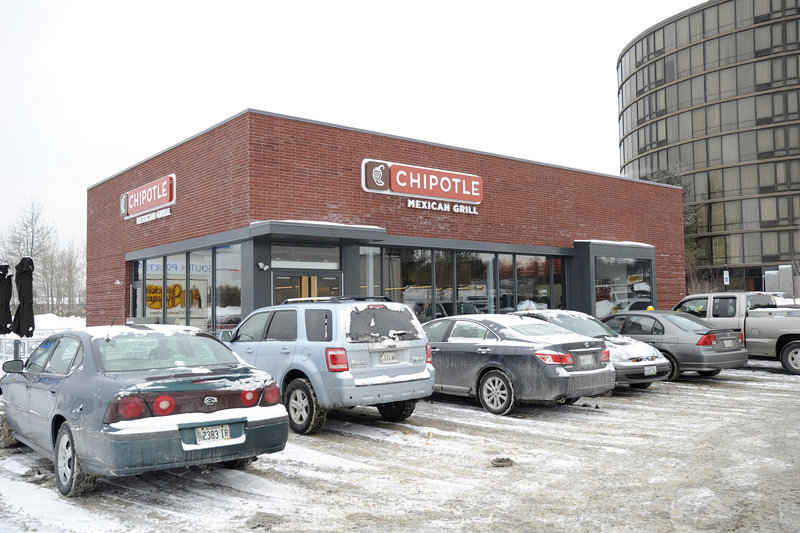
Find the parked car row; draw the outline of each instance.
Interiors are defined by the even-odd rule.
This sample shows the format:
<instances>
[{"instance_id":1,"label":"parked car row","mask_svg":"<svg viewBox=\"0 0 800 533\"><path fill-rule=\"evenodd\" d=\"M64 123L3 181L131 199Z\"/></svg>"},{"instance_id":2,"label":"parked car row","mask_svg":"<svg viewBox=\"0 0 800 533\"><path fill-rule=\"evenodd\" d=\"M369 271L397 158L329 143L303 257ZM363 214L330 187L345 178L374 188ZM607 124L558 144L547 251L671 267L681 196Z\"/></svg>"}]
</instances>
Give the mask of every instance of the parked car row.
<instances>
[{"instance_id":1,"label":"parked car row","mask_svg":"<svg viewBox=\"0 0 800 533\"><path fill-rule=\"evenodd\" d=\"M283 450L290 429L304 435L321 429L330 409L374 405L385 420L399 421L411 416L419 399L438 393L475 398L491 414L506 415L520 403L530 401L572 403L582 397L603 395L621 384L643 389L655 381L675 378L688 369L707 376L748 363L740 331L714 328L689 314L640 311L621 313L600 320L578 312L536 309L508 314L467 314L443 317L421 324L408 306L380 297L295 299L252 312L234 330L224 330L219 340L194 328L147 325L116 326L64 332L48 337L26 361L8 361L2 366L6 374L0 381L4 412L0 420L0 447L22 442L54 462L58 488L65 496L90 491L99 476L119 476L190 465L217 463L242 466L258 455Z\"/></svg>"}]
</instances>

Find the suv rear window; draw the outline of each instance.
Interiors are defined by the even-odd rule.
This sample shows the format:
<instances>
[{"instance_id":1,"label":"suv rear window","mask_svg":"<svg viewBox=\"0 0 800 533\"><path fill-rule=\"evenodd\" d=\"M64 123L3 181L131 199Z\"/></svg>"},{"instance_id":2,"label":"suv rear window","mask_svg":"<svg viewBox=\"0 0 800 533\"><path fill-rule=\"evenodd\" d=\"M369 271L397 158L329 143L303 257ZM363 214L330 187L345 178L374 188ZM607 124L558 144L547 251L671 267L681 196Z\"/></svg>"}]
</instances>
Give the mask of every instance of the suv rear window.
<instances>
[{"instance_id":1,"label":"suv rear window","mask_svg":"<svg viewBox=\"0 0 800 533\"><path fill-rule=\"evenodd\" d=\"M364 308L354 308L350 315L350 322L348 330L348 340L353 343L364 343L381 342L387 339L402 340L419 340L421 336L416 325L416 321L408 308L400 309L395 309L382 305L369 305Z\"/></svg>"}]
</instances>

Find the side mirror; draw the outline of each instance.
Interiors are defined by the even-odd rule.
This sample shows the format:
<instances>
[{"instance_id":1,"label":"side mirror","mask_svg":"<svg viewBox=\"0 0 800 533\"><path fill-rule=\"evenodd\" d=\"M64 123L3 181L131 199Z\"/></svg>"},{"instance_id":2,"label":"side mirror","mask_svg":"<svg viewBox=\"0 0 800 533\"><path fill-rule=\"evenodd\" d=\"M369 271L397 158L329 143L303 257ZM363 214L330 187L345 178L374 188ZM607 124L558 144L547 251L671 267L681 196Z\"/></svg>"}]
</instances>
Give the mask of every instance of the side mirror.
<instances>
[{"instance_id":1,"label":"side mirror","mask_svg":"<svg viewBox=\"0 0 800 533\"><path fill-rule=\"evenodd\" d=\"M20 360L12 360L4 362L2 366L2 370L7 373L22 373L24 368L24 361Z\"/></svg>"},{"instance_id":2,"label":"side mirror","mask_svg":"<svg viewBox=\"0 0 800 533\"><path fill-rule=\"evenodd\" d=\"M233 338L233 331L231 330L223 330L221 333L219 338L224 342L230 342Z\"/></svg>"}]
</instances>

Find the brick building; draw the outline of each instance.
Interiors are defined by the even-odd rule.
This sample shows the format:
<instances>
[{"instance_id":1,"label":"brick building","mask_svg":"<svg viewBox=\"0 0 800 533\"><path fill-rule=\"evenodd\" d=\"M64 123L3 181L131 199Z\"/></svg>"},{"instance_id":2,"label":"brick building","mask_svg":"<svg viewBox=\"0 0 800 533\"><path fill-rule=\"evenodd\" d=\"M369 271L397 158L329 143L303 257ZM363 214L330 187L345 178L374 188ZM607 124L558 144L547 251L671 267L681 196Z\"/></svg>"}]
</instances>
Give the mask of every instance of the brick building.
<instances>
[{"instance_id":1,"label":"brick building","mask_svg":"<svg viewBox=\"0 0 800 533\"><path fill-rule=\"evenodd\" d=\"M214 330L230 327L255 308L292 297L337 295L385 295L408 304L425 320L437 315L476 311L503 312L527 306L573 308L602 316L616 306L673 304L685 293L681 188L599 174L401 138L253 110L247 110L89 188L87 248L87 325L117 321L187 323Z\"/></svg>"}]
</instances>

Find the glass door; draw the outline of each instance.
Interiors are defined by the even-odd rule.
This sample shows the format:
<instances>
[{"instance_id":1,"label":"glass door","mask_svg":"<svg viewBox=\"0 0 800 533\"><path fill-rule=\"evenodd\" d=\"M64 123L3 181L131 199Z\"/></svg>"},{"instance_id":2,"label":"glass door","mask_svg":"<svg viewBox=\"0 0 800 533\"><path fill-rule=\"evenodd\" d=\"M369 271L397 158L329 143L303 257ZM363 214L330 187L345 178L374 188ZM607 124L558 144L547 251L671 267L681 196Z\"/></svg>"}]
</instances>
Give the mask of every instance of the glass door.
<instances>
[{"instance_id":1,"label":"glass door","mask_svg":"<svg viewBox=\"0 0 800 533\"><path fill-rule=\"evenodd\" d=\"M281 273L273 272L274 301L277 305L288 299L293 298L327 297L340 295L341 274L337 272L313 273Z\"/></svg>"}]
</instances>

